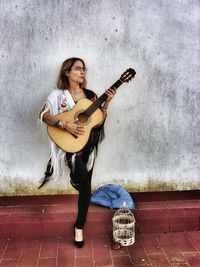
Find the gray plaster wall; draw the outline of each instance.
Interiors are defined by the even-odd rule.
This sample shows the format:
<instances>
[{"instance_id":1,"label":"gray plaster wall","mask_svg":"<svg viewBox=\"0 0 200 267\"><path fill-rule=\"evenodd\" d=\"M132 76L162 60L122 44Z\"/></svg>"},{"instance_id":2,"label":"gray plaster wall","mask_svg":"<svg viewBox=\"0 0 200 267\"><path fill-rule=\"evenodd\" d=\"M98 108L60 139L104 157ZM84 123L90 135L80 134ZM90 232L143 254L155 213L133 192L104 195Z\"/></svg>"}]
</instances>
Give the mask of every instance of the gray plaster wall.
<instances>
[{"instance_id":1,"label":"gray plaster wall","mask_svg":"<svg viewBox=\"0 0 200 267\"><path fill-rule=\"evenodd\" d=\"M110 106L105 128L106 138L100 146L93 177L93 189L107 183L117 183L132 191L190 190L200 188L200 82L200 0L184 0L180 1L168 0L65 0L0 0L0 33L0 88L1 92L0 105L1 112L0 123L0 195L13 195L50 194L74 192L69 183L68 175L50 183L43 190L37 191L38 181L43 175L49 155L49 149L46 128L38 123L38 113L46 97L55 86L61 63L68 57L77 56L84 59L89 70L87 75L88 83L87 87L96 91L99 95L119 78L122 72L130 67L135 68L137 74L134 80L120 87L116 96Z\"/></svg>"}]
</instances>

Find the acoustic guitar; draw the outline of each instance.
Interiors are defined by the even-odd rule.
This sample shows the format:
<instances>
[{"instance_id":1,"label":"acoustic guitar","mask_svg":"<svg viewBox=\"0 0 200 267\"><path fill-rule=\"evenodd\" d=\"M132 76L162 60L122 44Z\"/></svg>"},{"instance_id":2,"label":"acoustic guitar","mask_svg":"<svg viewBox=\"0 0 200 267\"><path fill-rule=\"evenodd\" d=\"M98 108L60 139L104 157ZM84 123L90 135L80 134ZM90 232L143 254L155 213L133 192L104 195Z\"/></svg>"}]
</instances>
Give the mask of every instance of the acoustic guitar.
<instances>
[{"instance_id":1,"label":"acoustic guitar","mask_svg":"<svg viewBox=\"0 0 200 267\"><path fill-rule=\"evenodd\" d=\"M87 143L92 129L96 126L103 120L103 116L102 112L100 108L107 98L106 92L104 93L94 102L88 99L80 99L76 104L72 110L55 115L58 120L69 121L77 120L75 122L86 127L84 129L84 134L76 136L66 131L52 126L47 126L47 130L50 137L57 145L59 147L63 150L67 152L74 153L81 151ZM110 88L114 88L116 89L120 86L125 82L129 82L134 77L136 73L134 69L130 68L124 72L121 76Z\"/></svg>"}]
</instances>

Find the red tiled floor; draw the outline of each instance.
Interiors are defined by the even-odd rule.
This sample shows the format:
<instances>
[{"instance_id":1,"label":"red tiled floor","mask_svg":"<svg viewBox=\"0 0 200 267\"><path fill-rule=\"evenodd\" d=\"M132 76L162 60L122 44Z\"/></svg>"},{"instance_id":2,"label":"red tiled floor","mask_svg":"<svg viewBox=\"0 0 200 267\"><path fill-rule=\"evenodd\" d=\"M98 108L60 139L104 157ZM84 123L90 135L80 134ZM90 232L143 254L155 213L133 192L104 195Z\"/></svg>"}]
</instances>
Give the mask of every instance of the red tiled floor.
<instances>
[{"instance_id":1,"label":"red tiled floor","mask_svg":"<svg viewBox=\"0 0 200 267\"><path fill-rule=\"evenodd\" d=\"M0 207L0 215L3 214L7 214L8 215L12 213L12 208L11 207L1 206ZM2 203L1 204L2 206Z\"/></svg>"},{"instance_id":2,"label":"red tiled floor","mask_svg":"<svg viewBox=\"0 0 200 267\"><path fill-rule=\"evenodd\" d=\"M76 257L76 259L75 263L77 267L93 267L94 265L94 261L93 257Z\"/></svg>"},{"instance_id":3,"label":"red tiled floor","mask_svg":"<svg viewBox=\"0 0 200 267\"><path fill-rule=\"evenodd\" d=\"M107 237L105 236L103 237L97 237L93 239L92 238L93 250L94 256L95 266L112 266L112 259L110 251L109 242Z\"/></svg>"},{"instance_id":4,"label":"red tiled floor","mask_svg":"<svg viewBox=\"0 0 200 267\"><path fill-rule=\"evenodd\" d=\"M123 247L119 250L112 250L112 217L116 210L112 210L97 206L91 205L89 210L88 219L84 232L87 237L85 241L85 246L81 249L74 248L72 227L76 216L76 206L77 196L51 196L23 197L1 198L0 215L0 238L5 238L0 240L0 266L25 267L53 266L60 267L76 267L123 266L180 267L186 267L200 266L200 201L196 192L184 192L185 196L190 196L185 200L181 194L175 194L170 191L170 196L166 193L155 194L153 193L145 199L145 195L139 196L138 193L136 199L141 199L136 204L136 209L133 211L136 219L136 243L128 247Z\"/></svg>"},{"instance_id":5,"label":"red tiled floor","mask_svg":"<svg viewBox=\"0 0 200 267\"><path fill-rule=\"evenodd\" d=\"M42 237L43 233L43 229L42 224L36 223L32 223L30 222L26 223L20 222L22 223L15 223L13 222L10 226L12 233L12 237L16 238L20 238L25 236L29 238L34 237L32 236L37 236L38 238Z\"/></svg>"},{"instance_id":6,"label":"red tiled floor","mask_svg":"<svg viewBox=\"0 0 200 267\"><path fill-rule=\"evenodd\" d=\"M111 254L113 257L118 256L125 256L129 255L128 248L129 247L122 247L118 250L113 250L112 248L111 253ZM112 247L112 243L110 239L110 247Z\"/></svg>"},{"instance_id":7,"label":"red tiled floor","mask_svg":"<svg viewBox=\"0 0 200 267\"><path fill-rule=\"evenodd\" d=\"M157 239L157 235L155 234L148 234L144 235L141 235L140 238L142 242L144 247L146 248L148 256L149 255L154 254L158 254L163 255L163 252L159 244Z\"/></svg>"},{"instance_id":8,"label":"red tiled floor","mask_svg":"<svg viewBox=\"0 0 200 267\"><path fill-rule=\"evenodd\" d=\"M120 255L118 256L114 256L113 259L113 266L118 267L124 267L133 266L131 259L129 255Z\"/></svg>"},{"instance_id":9,"label":"red tiled floor","mask_svg":"<svg viewBox=\"0 0 200 267\"><path fill-rule=\"evenodd\" d=\"M180 250L176 244L173 238L170 234L165 234L163 233L158 235L158 242L159 244L162 248L164 252L167 257L168 261L172 264L186 264L187 262L184 257Z\"/></svg>"},{"instance_id":10,"label":"red tiled floor","mask_svg":"<svg viewBox=\"0 0 200 267\"><path fill-rule=\"evenodd\" d=\"M111 236L88 237L85 241L85 246L81 249L75 248L72 239L67 238L41 239L26 239L22 240L18 239L9 239L11 240L0 239L0 267L4 266L19 267L52 267L50 266L57 267L109 267L143 266L156 267L200 267L200 231L192 231L194 232L175 233L141 234L136 235L136 241L132 246L124 247L118 250L113 250L111 244Z\"/></svg>"},{"instance_id":11,"label":"red tiled floor","mask_svg":"<svg viewBox=\"0 0 200 267\"><path fill-rule=\"evenodd\" d=\"M152 210L138 210L134 211L135 216L136 220L136 229L138 233L152 233L165 232L169 232L169 215L167 210L164 214L163 211L164 210L158 209L159 210L154 209Z\"/></svg>"},{"instance_id":12,"label":"red tiled floor","mask_svg":"<svg viewBox=\"0 0 200 267\"><path fill-rule=\"evenodd\" d=\"M15 259L13 260L3 260L0 262L0 266L3 267L18 267L19 265L19 260Z\"/></svg>"},{"instance_id":13,"label":"red tiled floor","mask_svg":"<svg viewBox=\"0 0 200 267\"><path fill-rule=\"evenodd\" d=\"M200 236L198 233L197 235L195 231L192 232L188 232L188 234L187 234L189 239L195 247L195 249L196 247L199 252L200 250Z\"/></svg>"},{"instance_id":14,"label":"red tiled floor","mask_svg":"<svg viewBox=\"0 0 200 267\"><path fill-rule=\"evenodd\" d=\"M40 258L38 262L38 265L36 266L41 267L55 267L57 265L56 262L56 258Z\"/></svg>"},{"instance_id":15,"label":"red tiled floor","mask_svg":"<svg viewBox=\"0 0 200 267\"><path fill-rule=\"evenodd\" d=\"M137 205L137 209L143 210L144 209L167 209L167 205L166 202L162 201L163 202L138 202Z\"/></svg>"},{"instance_id":16,"label":"red tiled floor","mask_svg":"<svg viewBox=\"0 0 200 267\"><path fill-rule=\"evenodd\" d=\"M40 195L35 197L29 196L23 196L17 197L19 196L5 197L1 197L1 206L7 206L26 205L41 205L41 203L44 205L54 205L62 203L63 204L70 204L75 203L76 200L77 202L77 195L49 195L41 196Z\"/></svg>"},{"instance_id":17,"label":"red tiled floor","mask_svg":"<svg viewBox=\"0 0 200 267\"><path fill-rule=\"evenodd\" d=\"M194 267L199 267L200 265L200 254L198 253L185 253L184 255L189 264L189 266Z\"/></svg>"},{"instance_id":18,"label":"red tiled floor","mask_svg":"<svg viewBox=\"0 0 200 267\"><path fill-rule=\"evenodd\" d=\"M182 253L189 252L187 253L193 252L197 252L197 249L188 237L187 233L183 232L184 233L180 232L182 233L175 232L177 233L171 233L171 235L178 247Z\"/></svg>"},{"instance_id":19,"label":"red tiled floor","mask_svg":"<svg viewBox=\"0 0 200 267\"><path fill-rule=\"evenodd\" d=\"M150 260L152 265L150 266L157 267L171 267L171 265L169 261L165 255L163 254L152 254L150 255L149 256Z\"/></svg>"},{"instance_id":20,"label":"red tiled floor","mask_svg":"<svg viewBox=\"0 0 200 267\"><path fill-rule=\"evenodd\" d=\"M200 200L195 200L196 205L200 208Z\"/></svg>"},{"instance_id":21,"label":"red tiled floor","mask_svg":"<svg viewBox=\"0 0 200 267\"><path fill-rule=\"evenodd\" d=\"M105 248L94 248L94 258L95 266L113 266L113 264L109 249Z\"/></svg>"},{"instance_id":22,"label":"red tiled floor","mask_svg":"<svg viewBox=\"0 0 200 267\"><path fill-rule=\"evenodd\" d=\"M68 212L75 213L77 209L77 205L74 203L70 203L72 204L68 205L65 203L67 205L61 204L63 205L55 205L47 206L43 206L43 212L46 213L66 213L66 209Z\"/></svg>"},{"instance_id":23,"label":"red tiled floor","mask_svg":"<svg viewBox=\"0 0 200 267\"><path fill-rule=\"evenodd\" d=\"M70 234L72 225L76 218L77 206L77 195L63 195L61 196L39 196L5 197L0 197L0 237L7 238L18 238L22 237L26 238L37 237L55 238L59 236L63 237ZM196 191L190 192L164 192L133 194L136 198L136 208L133 212L136 218L136 233L156 233L163 232L196 231L200 230L200 208L199 199ZM85 230L87 234L92 236L97 235L106 235L110 234L112 226L110 222L116 210L111 210L107 208L93 205L90 205L88 216L88 222ZM184 200L183 196L188 196Z\"/></svg>"},{"instance_id":24,"label":"red tiled floor","mask_svg":"<svg viewBox=\"0 0 200 267\"><path fill-rule=\"evenodd\" d=\"M135 242L132 246L128 247L129 254L134 265L134 266L141 265L146 265L144 266L150 265L150 261L145 248L144 247L139 237L140 236L136 236L136 238Z\"/></svg>"},{"instance_id":25,"label":"red tiled floor","mask_svg":"<svg viewBox=\"0 0 200 267\"><path fill-rule=\"evenodd\" d=\"M88 239L88 241L87 241L82 249L78 249L78 247L75 251L76 255L76 257L93 257L93 251L92 240Z\"/></svg>"},{"instance_id":26,"label":"red tiled floor","mask_svg":"<svg viewBox=\"0 0 200 267\"><path fill-rule=\"evenodd\" d=\"M167 201L167 203L166 203L168 208L196 208L198 207L194 200L189 200L185 201Z\"/></svg>"},{"instance_id":27,"label":"red tiled floor","mask_svg":"<svg viewBox=\"0 0 200 267\"><path fill-rule=\"evenodd\" d=\"M58 257L57 256L58 243L57 245L54 239L50 240L46 239L48 240L43 241L42 244L40 252L40 257L54 258Z\"/></svg>"},{"instance_id":28,"label":"red tiled floor","mask_svg":"<svg viewBox=\"0 0 200 267\"><path fill-rule=\"evenodd\" d=\"M33 267L37 266L38 260L39 258L40 246L36 247L38 248L27 248L25 247L22 254L19 263L20 261L20 267Z\"/></svg>"},{"instance_id":29,"label":"red tiled floor","mask_svg":"<svg viewBox=\"0 0 200 267\"><path fill-rule=\"evenodd\" d=\"M59 267L67 267L65 266L74 267L75 265L75 250L76 250L74 246L73 241L68 239L60 239L59 242L58 246L57 263Z\"/></svg>"},{"instance_id":30,"label":"red tiled floor","mask_svg":"<svg viewBox=\"0 0 200 267\"><path fill-rule=\"evenodd\" d=\"M7 248L5 252L2 257L3 260L17 260L15 259L19 260L21 256L23 250L21 249L23 248Z\"/></svg>"},{"instance_id":31,"label":"red tiled floor","mask_svg":"<svg viewBox=\"0 0 200 267\"><path fill-rule=\"evenodd\" d=\"M192 209L186 209L183 208L179 209L170 209L169 212L169 223L170 227L169 231L171 232L182 231L190 231L195 230L195 231L199 230L199 210L191 208Z\"/></svg>"},{"instance_id":32,"label":"red tiled floor","mask_svg":"<svg viewBox=\"0 0 200 267\"><path fill-rule=\"evenodd\" d=\"M41 206L34 206L28 205L30 206L21 206L11 207L11 213L14 214L41 214L43 209L43 207Z\"/></svg>"},{"instance_id":33,"label":"red tiled floor","mask_svg":"<svg viewBox=\"0 0 200 267\"><path fill-rule=\"evenodd\" d=\"M178 200L183 200L190 199L192 200L199 199L199 190L189 190L187 191L176 191L158 192L139 192L131 193L132 196L135 201L138 202L147 201L145 202L160 201L166 201L166 199L169 200L173 201Z\"/></svg>"}]
</instances>

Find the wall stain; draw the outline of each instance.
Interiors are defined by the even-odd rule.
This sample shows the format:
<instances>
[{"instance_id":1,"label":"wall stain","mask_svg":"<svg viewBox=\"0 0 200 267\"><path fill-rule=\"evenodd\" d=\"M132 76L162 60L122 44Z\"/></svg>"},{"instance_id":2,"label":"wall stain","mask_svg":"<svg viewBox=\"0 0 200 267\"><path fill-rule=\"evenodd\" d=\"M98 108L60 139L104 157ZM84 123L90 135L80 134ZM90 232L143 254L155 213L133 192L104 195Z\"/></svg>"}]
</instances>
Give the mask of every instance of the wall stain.
<instances>
[{"instance_id":1,"label":"wall stain","mask_svg":"<svg viewBox=\"0 0 200 267\"><path fill-rule=\"evenodd\" d=\"M157 192L170 191L174 191L195 190L200 189L200 182L193 183L193 184L190 182L176 183L178 182L163 182L153 178L149 178L149 180L145 183L142 184L134 183L134 181L129 182L131 181L125 182L124 180L120 179L114 179L109 183L112 183L120 185L129 192L131 193L138 192ZM99 184L93 188L95 190L102 185Z\"/></svg>"},{"instance_id":2,"label":"wall stain","mask_svg":"<svg viewBox=\"0 0 200 267\"><path fill-rule=\"evenodd\" d=\"M139 184L132 181L130 182L125 182L121 179L114 179L106 184L117 184L121 186L126 190L131 193L138 192L155 192L172 191L195 190L200 189L200 182L198 182L191 184L191 182L176 183L168 182L164 182L156 180L157 179L150 178L146 184L137 185ZM56 195L73 194L77 194L77 191L70 186L63 186L58 184L56 189L54 183L49 183L41 189L37 189L38 183L37 185L33 183L28 183L24 184L24 183L16 183L18 184L10 183L9 187L3 189L5 190L0 189L0 196L11 196L34 195ZM103 184L98 184L92 187L93 192Z\"/></svg>"},{"instance_id":3,"label":"wall stain","mask_svg":"<svg viewBox=\"0 0 200 267\"><path fill-rule=\"evenodd\" d=\"M0 196L9 196L32 195L54 195L73 194L77 194L77 191L71 186L69 181L64 177L57 181L51 180L53 181L48 182L45 186L38 190L39 182L35 178L30 177L26 180L20 177L15 177L15 179L8 176L0 176L1 183L0 188ZM196 190L200 189L200 181L195 181L191 182L191 178L183 182L175 180L172 182L161 180L155 177L148 177L147 181L138 183L138 179L130 179L118 178L118 177L110 179L109 180L107 176L106 182L102 183L102 179L98 179L98 180L92 183L92 191L94 191L101 186L105 184L117 184L121 186L126 190L131 193L138 192L154 192L173 191Z\"/></svg>"}]
</instances>

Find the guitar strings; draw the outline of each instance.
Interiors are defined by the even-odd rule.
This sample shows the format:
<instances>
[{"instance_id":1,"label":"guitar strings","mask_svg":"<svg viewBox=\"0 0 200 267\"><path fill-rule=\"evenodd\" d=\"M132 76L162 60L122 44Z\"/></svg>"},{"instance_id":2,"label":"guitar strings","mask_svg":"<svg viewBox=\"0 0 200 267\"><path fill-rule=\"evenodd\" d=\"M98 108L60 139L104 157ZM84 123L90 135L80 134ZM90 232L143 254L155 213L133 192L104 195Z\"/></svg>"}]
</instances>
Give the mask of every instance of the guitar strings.
<instances>
[{"instance_id":1,"label":"guitar strings","mask_svg":"<svg viewBox=\"0 0 200 267\"><path fill-rule=\"evenodd\" d=\"M99 97L96 101L97 102L95 102L85 110L85 113L89 116L91 116L103 103L107 98L108 97L105 93ZM113 88L117 89L123 82L124 81L120 79L116 81L110 88L114 89Z\"/></svg>"}]
</instances>

